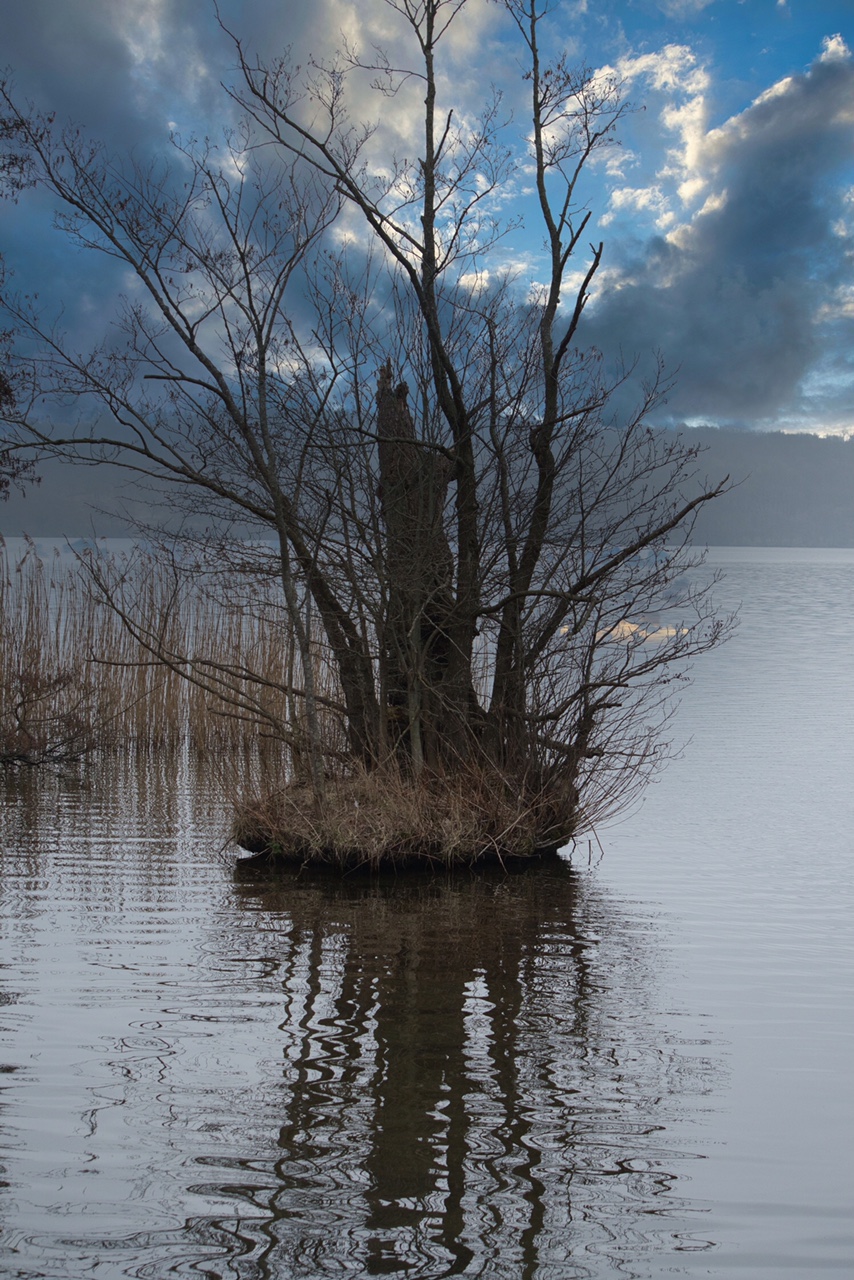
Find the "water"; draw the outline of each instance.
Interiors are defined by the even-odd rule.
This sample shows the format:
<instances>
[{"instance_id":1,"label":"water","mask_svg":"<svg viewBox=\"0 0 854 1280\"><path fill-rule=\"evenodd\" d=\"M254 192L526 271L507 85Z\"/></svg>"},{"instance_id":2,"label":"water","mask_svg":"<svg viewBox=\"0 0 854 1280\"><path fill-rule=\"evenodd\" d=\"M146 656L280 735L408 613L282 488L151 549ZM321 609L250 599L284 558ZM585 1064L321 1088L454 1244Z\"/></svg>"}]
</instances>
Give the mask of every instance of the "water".
<instances>
[{"instance_id":1,"label":"water","mask_svg":"<svg viewBox=\"0 0 854 1280\"><path fill-rule=\"evenodd\" d=\"M25 1278L318 1277L326 1274L567 1278L714 1276L750 1280L849 1273L854 1256L851 1057L854 761L854 552L728 552L724 602L744 601L739 637L701 663L675 729L691 742L634 815L564 861L519 875L339 882L302 876L264 882L234 879L216 784L187 761L7 781L0 819L0 1275Z\"/></svg>"}]
</instances>

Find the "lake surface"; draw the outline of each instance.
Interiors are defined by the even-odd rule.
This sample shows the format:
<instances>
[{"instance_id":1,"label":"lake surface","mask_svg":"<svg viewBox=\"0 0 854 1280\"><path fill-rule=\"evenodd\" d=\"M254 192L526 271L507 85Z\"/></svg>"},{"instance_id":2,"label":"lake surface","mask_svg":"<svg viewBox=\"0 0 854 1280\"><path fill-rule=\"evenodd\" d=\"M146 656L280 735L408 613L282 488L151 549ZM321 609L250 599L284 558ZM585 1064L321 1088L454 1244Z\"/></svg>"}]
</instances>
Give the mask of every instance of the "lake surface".
<instances>
[{"instance_id":1,"label":"lake surface","mask_svg":"<svg viewBox=\"0 0 854 1280\"><path fill-rule=\"evenodd\" d=\"M227 815L215 782L182 759L5 780L0 819L0 1276L57 1279L163 1277L480 1276L511 1278L718 1276L733 1280L850 1275L854 1250L854 857L854 552L721 550L723 606L743 602L737 638L699 664L673 731L689 744L634 813L558 862L518 874L339 882L302 876L263 881L235 879L233 851L221 847Z\"/></svg>"}]
</instances>

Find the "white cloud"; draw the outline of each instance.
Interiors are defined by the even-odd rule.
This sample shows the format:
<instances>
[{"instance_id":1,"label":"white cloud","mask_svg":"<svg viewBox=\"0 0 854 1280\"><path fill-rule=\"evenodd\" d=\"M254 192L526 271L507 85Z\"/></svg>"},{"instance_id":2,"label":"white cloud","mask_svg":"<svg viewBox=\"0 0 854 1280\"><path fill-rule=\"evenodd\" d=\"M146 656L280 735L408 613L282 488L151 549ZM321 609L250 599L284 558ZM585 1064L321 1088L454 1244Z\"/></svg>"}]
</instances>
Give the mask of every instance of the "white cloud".
<instances>
[{"instance_id":1,"label":"white cloud","mask_svg":"<svg viewBox=\"0 0 854 1280\"><path fill-rule=\"evenodd\" d=\"M668 17L677 18L683 18L694 16L702 11L711 4L714 0L658 0L658 6Z\"/></svg>"},{"instance_id":2,"label":"white cloud","mask_svg":"<svg viewBox=\"0 0 854 1280\"><path fill-rule=\"evenodd\" d=\"M826 62L838 60L844 60L851 57L851 50L843 39L841 35L837 33L832 36L826 37L822 41L823 50L819 61Z\"/></svg>"},{"instance_id":3,"label":"white cloud","mask_svg":"<svg viewBox=\"0 0 854 1280\"><path fill-rule=\"evenodd\" d=\"M672 206L678 202L684 208L696 202L707 189L707 178L702 169L702 149L708 126L708 106L706 96L712 79L689 45L672 43L657 51L622 57L611 71L626 83L642 80L652 96L651 106L657 109L660 122L665 131L674 136L674 144L666 150L664 162L645 184L634 187L620 186L612 190L608 209L602 221L607 226L622 210L652 214L656 228L662 231L672 227L677 217ZM624 166L616 163L606 169L610 177L624 178Z\"/></svg>"},{"instance_id":4,"label":"white cloud","mask_svg":"<svg viewBox=\"0 0 854 1280\"><path fill-rule=\"evenodd\" d=\"M705 190L707 183L706 179L702 176L696 174L687 178L680 183L678 189L678 195L684 206L694 203L700 195Z\"/></svg>"},{"instance_id":5,"label":"white cloud","mask_svg":"<svg viewBox=\"0 0 854 1280\"><path fill-rule=\"evenodd\" d=\"M638 162L638 156L633 150L621 148L611 149L599 153L592 158L595 166L596 161L604 163L606 174L610 177L624 178L625 170Z\"/></svg>"},{"instance_id":6,"label":"white cloud","mask_svg":"<svg viewBox=\"0 0 854 1280\"><path fill-rule=\"evenodd\" d=\"M829 297L822 302L815 313L815 319L819 322L833 321L843 319L854 320L854 284L841 284L834 289Z\"/></svg>"},{"instance_id":7,"label":"white cloud","mask_svg":"<svg viewBox=\"0 0 854 1280\"><path fill-rule=\"evenodd\" d=\"M458 283L466 292L473 294L477 294L485 291L489 288L491 279L489 271L485 269L480 271L475 271L462 274L459 278Z\"/></svg>"},{"instance_id":8,"label":"white cloud","mask_svg":"<svg viewBox=\"0 0 854 1280\"><path fill-rule=\"evenodd\" d=\"M603 68L603 74L614 71L626 83L643 77L656 91L683 91L691 93L701 92L708 87L709 79L705 69L697 66L697 57L688 45L669 44L659 51L637 55L625 55L619 59L615 69Z\"/></svg>"},{"instance_id":9,"label":"white cloud","mask_svg":"<svg viewBox=\"0 0 854 1280\"><path fill-rule=\"evenodd\" d=\"M612 222L619 212L630 211L637 213L648 213L654 215L655 225L662 230L676 219L659 185L645 188L632 188L626 187L618 188L611 192L608 211L600 220L601 225L607 225Z\"/></svg>"},{"instance_id":10,"label":"white cloud","mask_svg":"<svg viewBox=\"0 0 854 1280\"><path fill-rule=\"evenodd\" d=\"M705 93L699 92L680 105L671 105L665 108L661 117L663 126L678 139L677 146L668 149L666 162L661 171L661 176L671 178L680 185L680 198L685 199L681 189L687 193L699 191L698 182L705 186L705 178L702 173L704 145L708 126L708 107Z\"/></svg>"}]
</instances>

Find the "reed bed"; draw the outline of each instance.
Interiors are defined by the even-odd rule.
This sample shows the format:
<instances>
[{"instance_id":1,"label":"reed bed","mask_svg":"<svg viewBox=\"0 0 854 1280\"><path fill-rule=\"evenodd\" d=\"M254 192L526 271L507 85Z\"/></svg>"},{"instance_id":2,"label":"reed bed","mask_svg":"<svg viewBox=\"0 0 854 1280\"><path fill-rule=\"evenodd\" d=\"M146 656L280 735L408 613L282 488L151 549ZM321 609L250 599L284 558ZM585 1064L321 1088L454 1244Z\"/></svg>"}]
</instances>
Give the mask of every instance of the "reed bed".
<instances>
[{"instance_id":1,"label":"reed bed","mask_svg":"<svg viewBox=\"0 0 854 1280\"><path fill-rule=\"evenodd\" d=\"M408 777L390 759L369 773L349 765L333 662L319 642L312 649L327 774L326 793L319 797L309 785L303 731L302 672L277 577L256 558L252 572L231 564L203 564L137 548L113 555L96 548L74 555L66 550L43 554L30 539L16 555L0 537L0 766L64 765L90 754L156 752L174 761L177 750L195 752L232 802L231 839L264 860L319 864L338 869L462 865L538 856L568 839L567 816L576 809L502 777L497 771L466 766L447 776Z\"/></svg>"},{"instance_id":2,"label":"reed bed","mask_svg":"<svg viewBox=\"0 0 854 1280\"><path fill-rule=\"evenodd\" d=\"M29 539L17 555L0 538L0 763L36 764L74 760L89 751L127 748L164 749L184 744L199 752L234 751L268 741L293 739L298 663L274 582L241 583L233 593L216 577L167 564L142 551L87 560L57 551L44 557Z\"/></svg>"}]
</instances>

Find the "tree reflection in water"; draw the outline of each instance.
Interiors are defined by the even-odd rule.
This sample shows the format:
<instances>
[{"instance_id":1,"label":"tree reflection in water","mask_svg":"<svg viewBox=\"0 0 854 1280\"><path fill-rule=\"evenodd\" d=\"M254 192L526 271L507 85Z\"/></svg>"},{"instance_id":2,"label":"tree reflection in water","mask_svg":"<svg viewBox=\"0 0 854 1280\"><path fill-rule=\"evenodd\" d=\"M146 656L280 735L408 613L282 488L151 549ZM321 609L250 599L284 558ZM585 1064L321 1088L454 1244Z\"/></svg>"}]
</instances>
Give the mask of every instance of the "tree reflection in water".
<instances>
[{"instance_id":1,"label":"tree reflection in water","mask_svg":"<svg viewBox=\"0 0 854 1280\"><path fill-rule=\"evenodd\" d=\"M677 1130L687 1102L695 1113L716 1072L701 1046L681 1043L671 1021L655 1009L655 935L601 900L594 883L558 859L517 874L494 872L451 879L345 880L290 874L266 881L237 881L241 905L279 923L264 943L275 950L284 999L280 1153L274 1161L234 1161L236 1180L201 1189L244 1200L233 1273L245 1278L333 1273L552 1277L647 1274L644 1259L677 1249L709 1247L691 1231L689 1207L675 1189L676 1167L696 1157L679 1148Z\"/></svg>"}]
</instances>

